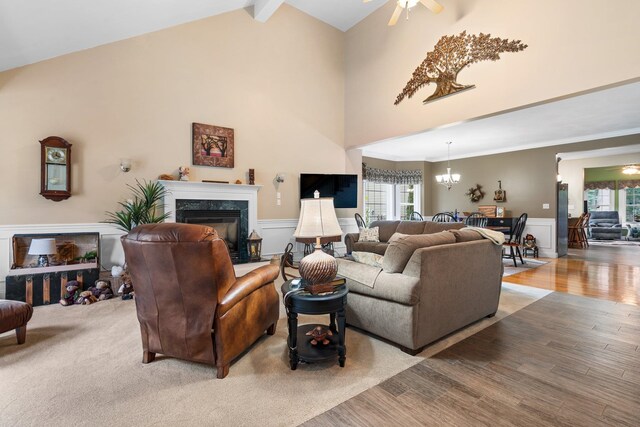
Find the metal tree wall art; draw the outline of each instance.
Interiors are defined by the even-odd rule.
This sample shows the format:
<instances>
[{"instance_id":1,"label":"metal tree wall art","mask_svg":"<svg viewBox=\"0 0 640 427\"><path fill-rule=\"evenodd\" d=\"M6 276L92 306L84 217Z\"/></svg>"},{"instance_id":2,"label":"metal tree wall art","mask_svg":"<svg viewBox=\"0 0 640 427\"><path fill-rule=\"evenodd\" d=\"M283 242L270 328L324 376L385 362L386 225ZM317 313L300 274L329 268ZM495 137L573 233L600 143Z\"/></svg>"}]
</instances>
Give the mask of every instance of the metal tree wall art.
<instances>
[{"instance_id":1,"label":"metal tree wall art","mask_svg":"<svg viewBox=\"0 0 640 427\"><path fill-rule=\"evenodd\" d=\"M464 31L458 35L443 36L437 43L432 51L428 52L426 58L415 71L403 90L398 96L394 104L397 105L406 97L410 98L421 88L432 83L436 84L436 91L424 101L424 103L468 89L475 87L475 85L462 85L457 82L457 77L460 71L474 63L488 60L495 61L501 58L499 54L505 52L518 52L528 47L519 40L510 41L496 37L492 38L490 34L468 34Z\"/></svg>"}]
</instances>

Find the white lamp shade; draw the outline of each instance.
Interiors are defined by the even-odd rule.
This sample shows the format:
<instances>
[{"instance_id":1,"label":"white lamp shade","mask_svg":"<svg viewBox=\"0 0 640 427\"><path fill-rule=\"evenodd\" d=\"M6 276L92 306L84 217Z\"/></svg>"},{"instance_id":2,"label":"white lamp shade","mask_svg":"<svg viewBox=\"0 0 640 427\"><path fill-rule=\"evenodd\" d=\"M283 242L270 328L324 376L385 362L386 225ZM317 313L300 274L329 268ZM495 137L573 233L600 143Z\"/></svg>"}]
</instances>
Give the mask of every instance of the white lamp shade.
<instances>
[{"instance_id":1,"label":"white lamp shade","mask_svg":"<svg viewBox=\"0 0 640 427\"><path fill-rule=\"evenodd\" d=\"M314 198L310 199L301 199L301 210L298 224L294 233L294 237L303 238L309 238L338 236L342 235L342 231L340 227L336 216L333 202L333 198Z\"/></svg>"},{"instance_id":2,"label":"white lamp shade","mask_svg":"<svg viewBox=\"0 0 640 427\"><path fill-rule=\"evenodd\" d=\"M32 239L28 254L32 255L49 255L57 253L55 239L51 238L46 238L44 239Z\"/></svg>"}]
</instances>

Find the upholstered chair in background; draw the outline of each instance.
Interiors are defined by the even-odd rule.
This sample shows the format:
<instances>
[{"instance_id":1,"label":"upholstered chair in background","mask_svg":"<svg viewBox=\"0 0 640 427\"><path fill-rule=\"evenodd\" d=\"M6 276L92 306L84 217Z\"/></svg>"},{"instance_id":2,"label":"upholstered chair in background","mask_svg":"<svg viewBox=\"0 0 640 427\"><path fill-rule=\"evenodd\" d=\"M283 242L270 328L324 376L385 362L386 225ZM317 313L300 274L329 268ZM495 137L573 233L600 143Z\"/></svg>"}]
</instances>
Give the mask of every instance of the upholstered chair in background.
<instances>
[{"instance_id":1,"label":"upholstered chair in background","mask_svg":"<svg viewBox=\"0 0 640 427\"><path fill-rule=\"evenodd\" d=\"M274 335L279 313L279 300L273 283L278 274L278 267L273 265L262 266L237 279L227 247L212 228L195 224L164 223L139 226L122 238L125 255L135 292L135 302L141 330L144 364L153 361L156 353L187 360L216 365L218 378L223 378L228 374L230 363L266 332Z\"/></svg>"}]
</instances>

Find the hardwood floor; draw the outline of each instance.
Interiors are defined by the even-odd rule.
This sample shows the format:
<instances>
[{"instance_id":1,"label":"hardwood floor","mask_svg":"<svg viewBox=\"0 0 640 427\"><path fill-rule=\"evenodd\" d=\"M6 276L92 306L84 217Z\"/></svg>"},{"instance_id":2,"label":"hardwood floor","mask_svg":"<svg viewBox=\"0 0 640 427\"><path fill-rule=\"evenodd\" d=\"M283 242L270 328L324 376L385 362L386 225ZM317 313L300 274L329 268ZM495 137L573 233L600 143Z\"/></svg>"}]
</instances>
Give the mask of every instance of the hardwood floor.
<instances>
[{"instance_id":1,"label":"hardwood floor","mask_svg":"<svg viewBox=\"0 0 640 427\"><path fill-rule=\"evenodd\" d=\"M552 293L510 316L307 422L305 426L388 426L450 425L465 426L487 425L554 426L640 425L640 307L558 293Z\"/></svg>"},{"instance_id":2,"label":"hardwood floor","mask_svg":"<svg viewBox=\"0 0 640 427\"><path fill-rule=\"evenodd\" d=\"M569 249L569 255L558 259L545 259L550 263L540 267L522 272L505 278L505 282L525 285L573 294L593 297L630 304L640 305L640 246L592 246L586 249Z\"/></svg>"}]
</instances>

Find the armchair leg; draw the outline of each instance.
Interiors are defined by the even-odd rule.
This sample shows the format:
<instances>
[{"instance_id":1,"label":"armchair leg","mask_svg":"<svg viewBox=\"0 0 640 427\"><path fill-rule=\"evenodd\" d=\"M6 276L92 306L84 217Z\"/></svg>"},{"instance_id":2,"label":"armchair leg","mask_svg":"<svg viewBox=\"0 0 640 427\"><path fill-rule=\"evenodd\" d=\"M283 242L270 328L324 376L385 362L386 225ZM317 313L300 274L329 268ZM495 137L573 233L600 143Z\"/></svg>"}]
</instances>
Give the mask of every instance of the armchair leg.
<instances>
[{"instance_id":1,"label":"armchair leg","mask_svg":"<svg viewBox=\"0 0 640 427\"><path fill-rule=\"evenodd\" d=\"M155 360L156 353L145 350L143 352L143 359L142 363L145 364L152 362Z\"/></svg>"},{"instance_id":2,"label":"armchair leg","mask_svg":"<svg viewBox=\"0 0 640 427\"><path fill-rule=\"evenodd\" d=\"M25 325L21 327L15 329L16 333L17 341L18 344L22 344L25 342L26 338L26 334L27 326Z\"/></svg>"},{"instance_id":3,"label":"armchair leg","mask_svg":"<svg viewBox=\"0 0 640 427\"><path fill-rule=\"evenodd\" d=\"M228 375L229 371L229 364L226 365L217 367L217 377L218 379L222 379L226 377Z\"/></svg>"},{"instance_id":4,"label":"armchair leg","mask_svg":"<svg viewBox=\"0 0 640 427\"><path fill-rule=\"evenodd\" d=\"M276 331L276 323L275 323L268 327L267 331L266 331L268 335L274 335Z\"/></svg>"}]
</instances>

